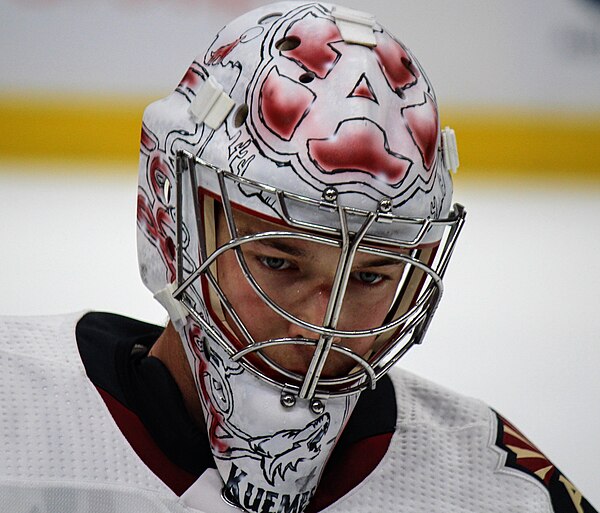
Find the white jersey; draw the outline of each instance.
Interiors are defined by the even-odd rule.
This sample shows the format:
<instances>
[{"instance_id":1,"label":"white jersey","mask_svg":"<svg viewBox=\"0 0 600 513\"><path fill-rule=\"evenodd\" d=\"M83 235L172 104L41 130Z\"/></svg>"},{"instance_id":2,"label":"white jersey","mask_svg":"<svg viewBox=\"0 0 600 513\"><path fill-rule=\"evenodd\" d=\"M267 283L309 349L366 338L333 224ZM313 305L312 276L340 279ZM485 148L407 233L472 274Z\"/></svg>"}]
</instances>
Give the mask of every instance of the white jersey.
<instances>
[{"instance_id":1,"label":"white jersey","mask_svg":"<svg viewBox=\"0 0 600 513\"><path fill-rule=\"evenodd\" d=\"M221 482L211 468L181 498L173 493L139 458L120 431L95 387L88 379L77 348L75 329L79 315L28 318L0 318L0 511L14 513L178 513L240 511L225 504L220 497ZM372 473L358 486L323 511L330 513L404 512L409 513L495 512L544 513L568 511L583 511L581 495L527 440L480 401L464 397L397 369L391 375L396 393L398 414L396 428L385 456ZM564 486L563 495L573 501L568 509L557 509L549 490L550 477L555 486ZM519 462L519 455L535 456L543 463L536 472L529 472ZM525 452L512 446L507 440L520 440ZM284 513L263 505L264 513Z\"/></svg>"}]
</instances>

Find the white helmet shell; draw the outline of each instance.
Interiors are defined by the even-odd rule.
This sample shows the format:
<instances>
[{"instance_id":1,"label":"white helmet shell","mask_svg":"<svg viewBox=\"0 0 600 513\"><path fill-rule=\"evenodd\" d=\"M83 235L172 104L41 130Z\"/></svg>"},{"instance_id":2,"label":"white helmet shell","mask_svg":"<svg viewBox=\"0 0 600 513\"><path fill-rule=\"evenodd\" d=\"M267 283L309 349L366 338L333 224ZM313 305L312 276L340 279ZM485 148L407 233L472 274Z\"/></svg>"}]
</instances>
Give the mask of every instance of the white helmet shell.
<instances>
[{"instance_id":1,"label":"white helmet shell","mask_svg":"<svg viewBox=\"0 0 600 513\"><path fill-rule=\"evenodd\" d=\"M291 408L285 404L285 385L262 377L234 353L240 345L215 310L210 288L218 287L206 261L214 247L207 242L204 214L198 198L206 196L259 217L298 228L306 225L329 235L344 226L347 235L356 231L371 214L369 237L388 242L392 240L411 248L440 241L451 208L452 184L442 141L434 91L415 57L369 15L323 3L282 2L258 8L233 21L219 32L205 54L196 58L172 95L147 107L143 117L138 198L138 248L141 279L168 310L185 347L200 396L213 453L225 485L223 494L247 510L259 510L244 503L240 486L250 486L282 504L294 502L300 512L314 492L325 463L358 398L359 387L341 396L322 394L315 405L314 387ZM441 278L449 257L442 251L438 269L430 272L432 289L413 301L419 310L410 324L408 313L394 320L393 328L409 324L418 344L441 295ZM180 157L183 151L200 163L187 171L191 181L183 180ZM382 355L386 371L398 355ZM295 439L297 453L286 452L290 441ZM347 227L337 214L347 215ZM371 370L370 381L381 377ZM428 267L416 261L415 267Z\"/></svg>"}]
</instances>

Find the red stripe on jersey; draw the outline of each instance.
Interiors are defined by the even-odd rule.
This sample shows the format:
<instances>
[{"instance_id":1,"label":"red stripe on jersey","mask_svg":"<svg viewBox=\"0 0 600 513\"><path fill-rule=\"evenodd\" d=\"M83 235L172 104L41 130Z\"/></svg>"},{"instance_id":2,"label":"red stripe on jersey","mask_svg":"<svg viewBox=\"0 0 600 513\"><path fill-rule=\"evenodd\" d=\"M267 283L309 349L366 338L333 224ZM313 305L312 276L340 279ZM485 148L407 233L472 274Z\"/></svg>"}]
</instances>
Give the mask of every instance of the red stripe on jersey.
<instances>
[{"instance_id":1,"label":"red stripe on jersey","mask_svg":"<svg viewBox=\"0 0 600 513\"><path fill-rule=\"evenodd\" d=\"M378 465L388 449L393 433L386 433L367 438L354 443L339 454L334 451L327 465L314 497L305 513L315 513L327 507L346 494L362 482Z\"/></svg>"},{"instance_id":2,"label":"red stripe on jersey","mask_svg":"<svg viewBox=\"0 0 600 513\"><path fill-rule=\"evenodd\" d=\"M363 481L377 466L387 451L393 433L386 433L361 440L350 445L342 452L334 451L327 465L314 497L305 513L314 513L322 510L343 496ZM191 486L198 477L184 470L169 460L154 441L138 416L104 390L97 388L115 422L133 449L146 466L175 493L180 496Z\"/></svg>"},{"instance_id":3,"label":"red stripe on jersey","mask_svg":"<svg viewBox=\"0 0 600 513\"><path fill-rule=\"evenodd\" d=\"M97 388L97 389L108 408L115 422L133 449L146 466L178 496L182 495L198 477L187 472L171 462L154 441L149 433L142 423L138 416L104 390Z\"/></svg>"}]
</instances>

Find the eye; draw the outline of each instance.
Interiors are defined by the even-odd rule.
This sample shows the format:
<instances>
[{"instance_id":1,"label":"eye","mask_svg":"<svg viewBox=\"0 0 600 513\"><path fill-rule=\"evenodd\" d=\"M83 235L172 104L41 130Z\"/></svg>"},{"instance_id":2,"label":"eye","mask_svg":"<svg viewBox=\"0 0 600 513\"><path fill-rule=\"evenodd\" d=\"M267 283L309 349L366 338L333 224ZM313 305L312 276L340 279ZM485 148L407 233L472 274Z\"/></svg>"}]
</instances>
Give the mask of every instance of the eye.
<instances>
[{"instance_id":1,"label":"eye","mask_svg":"<svg viewBox=\"0 0 600 513\"><path fill-rule=\"evenodd\" d=\"M371 272L358 272L354 274L356 279L362 283L370 285L376 284L382 281L384 277L380 274Z\"/></svg>"},{"instance_id":2,"label":"eye","mask_svg":"<svg viewBox=\"0 0 600 513\"><path fill-rule=\"evenodd\" d=\"M287 269L291 267L291 263L287 260L283 258L274 257L270 256L262 256L258 259L263 265L272 270L282 270Z\"/></svg>"}]
</instances>

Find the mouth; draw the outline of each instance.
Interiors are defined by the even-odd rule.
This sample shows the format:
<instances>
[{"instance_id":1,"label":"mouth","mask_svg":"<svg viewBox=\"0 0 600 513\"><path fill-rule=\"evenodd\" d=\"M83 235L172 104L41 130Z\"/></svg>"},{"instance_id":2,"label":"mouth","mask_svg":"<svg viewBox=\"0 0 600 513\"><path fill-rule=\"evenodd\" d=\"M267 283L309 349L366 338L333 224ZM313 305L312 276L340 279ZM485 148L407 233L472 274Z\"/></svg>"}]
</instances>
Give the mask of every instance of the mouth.
<instances>
[{"instance_id":1,"label":"mouth","mask_svg":"<svg viewBox=\"0 0 600 513\"><path fill-rule=\"evenodd\" d=\"M288 354L284 365L282 362L283 358L277 353L267 350L261 351L265 357L278 367L285 369L285 371L292 374L299 385L304 381L314 355L315 349L318 339L299 338L286 339L294 349L293 358ZM320 374L320 379L333 379L345 376L355 367L355 361L344 355L333 350L328 356L325 365ZM345 347L342 338L335 338L333 344L338 346ZM273 341L284 340L280 338L274 338ZM304 345L305 342L310 342L312 345Z\"/></svg>"}]
</instances>

